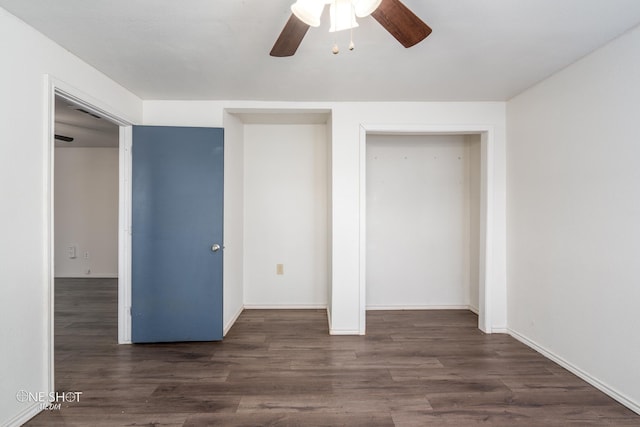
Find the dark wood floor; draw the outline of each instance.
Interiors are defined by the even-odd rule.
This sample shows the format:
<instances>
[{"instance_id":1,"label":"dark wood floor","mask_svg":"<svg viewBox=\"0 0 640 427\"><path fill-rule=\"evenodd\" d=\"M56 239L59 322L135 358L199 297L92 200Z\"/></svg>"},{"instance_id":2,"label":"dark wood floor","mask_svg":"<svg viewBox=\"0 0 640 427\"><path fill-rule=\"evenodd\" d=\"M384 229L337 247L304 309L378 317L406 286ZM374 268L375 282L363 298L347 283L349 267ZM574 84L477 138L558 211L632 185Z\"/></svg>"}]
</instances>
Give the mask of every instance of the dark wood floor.
<instances>
[{"instance_id":1,"label":"dark wood floor","mask_svg":"<svg viewBox=\"0 0 640 427\"><path fill-rule=\"evenodd\" d=\"M244 312L223 342L138 345L117 345L116 280L57 280L56 284L56 383L58 391L82 391L80 402L64 404L60 410L43 412L27 424L33 426L141 426L408 426L640 426L640 417L552 362L506 335L485 335L476 328L477 316L467 311L430 311L368 312L366 336L328 336L326 312L317 310L268 311L254 310Z\"/></svg>"}]
</instances>

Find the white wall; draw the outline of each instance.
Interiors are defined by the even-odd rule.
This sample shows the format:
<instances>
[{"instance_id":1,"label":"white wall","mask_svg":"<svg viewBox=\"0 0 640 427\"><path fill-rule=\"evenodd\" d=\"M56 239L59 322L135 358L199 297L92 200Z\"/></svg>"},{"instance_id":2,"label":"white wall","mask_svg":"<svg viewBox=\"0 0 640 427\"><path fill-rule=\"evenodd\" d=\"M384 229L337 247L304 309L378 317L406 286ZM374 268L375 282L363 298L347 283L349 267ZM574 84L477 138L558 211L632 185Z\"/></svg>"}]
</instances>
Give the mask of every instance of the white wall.
<instances>
[{"instance_id":1,"label":"white wall","mask_svg":"<svg viewBox=\"0 0 640 427\"><path fill-rule=\"evenodd\" d=\"M55 265L54 272L56 277L118 277L118 172L119 152L118 148L98 148L66 147L55 149L55 203L54 207L55 217L55 239L54 255ZM76 247L76 258L69 258L68 246Z\"/></svg>"},{"instance_id":2,"label":"white wall","mask_svg":"<svg viewBox=\"0 0 640 427\"><path fill-rule=\"evenodd\" d=\"M18 402L15 397L18 391L41 392L49 391L48 329L47 322L49 304L47 215L48 205L48 167L47 90L44 75L49 74L81 92L108 109L134 121L141 119L142 103L138 98L13 16L0 8L0 50L3 56L3 65L0 69L0 131L2 138L0 145L0 183L0 233L2 240L0 247L0 267L3 295L0 301L0 341L3 349L0 353L0 425L17 424L33 413L31 404Z\"/></svg>"},{"instance_id":3,"label":"white wall","mask_svg":"<svg viewBox=\"0 0 640 427\"><path fill-rule=\"evenodd\" d=\"M224 237L223 266L223 316L224 334L226 334L242 311L244 304L243 276L244 272L244 125L238 117L225 112L224 117L224 154L225 158L224 185L224 222L223 233Z\"/></svg>"},{"instance_id":4,"label":"white wall","mask_svg":"<svg viewBox=\"0 0 640 427\"><path fill-rule=\"evenodd\" d=\"M327 272L328 276L327 281L327 295L326 299L327 303L327 311L329 327L331 327L332 297L332 288L333 268L332 266L333 236L332 213L333 209L332 196L333 192L332 183L333 170L332 165L332 151L333 141L332 137L333 131L331 115L328 115L328 119L326 125L327 151L326 155L327 171L327 256Z\"/></svg>"},{"instance_id":5,"label":"white wall","mask_svg":"<svg viewBox=\"0 0 640 427\"><path fill-rule=\"evenodd\" d=\"M469 169L468 173L469 179L469 243L468 247L469 255L469 308L477 314L480 306L479 299L479 293L480 275L481 267L480 263L481 221L481 178L481 139L480 135L465 135L465 140L468 150L467 154Z\"/></svg>"},{"instance_id":6,"label":"white wall","mask_svg":"<svg viewBox=\"0 0 640 427\"><path fill-rule=\"evenodd\" d=\"M244 297L245 307L325 307L327 302L327 233L327 150L326 125L246 124L244 131L244 151L245 155L244 172ZM276 264L283 264L283 274L277 275Z\"/></svg>"},{"instance_id":7,"label":"white wall","mask_svg":"<svg viewBox=\"0 0 640 427\"><path fill-rule=\"evenodd\" d=\"M399 309L466 308L470 307L472 288L476 293L474 299L477 305L479 254L479 199L475 200L475 217L472 222L471 192L472 188L480 188L480 150L471 151L471 144L465 135L425 135L421 136L371 135L367 139L367 229L366 296L368 309ZM471 177L472 164L477 175ZM480 146L479 136L475 145Z\"/></svg>"},{"instance_id":8,"label":"white wall","mask_svg":"<svg viewBox=\"0 0 640 427\"><path fill-rule=\"evenodd\" d=\"M640 413L640 334L637 327L638 305L640 298L640 190L640 150L638 126L640 115L640 27L625 35L508 102L508 238L509 327L514 334L597 384Z\"/></svg>"}]
</instances>

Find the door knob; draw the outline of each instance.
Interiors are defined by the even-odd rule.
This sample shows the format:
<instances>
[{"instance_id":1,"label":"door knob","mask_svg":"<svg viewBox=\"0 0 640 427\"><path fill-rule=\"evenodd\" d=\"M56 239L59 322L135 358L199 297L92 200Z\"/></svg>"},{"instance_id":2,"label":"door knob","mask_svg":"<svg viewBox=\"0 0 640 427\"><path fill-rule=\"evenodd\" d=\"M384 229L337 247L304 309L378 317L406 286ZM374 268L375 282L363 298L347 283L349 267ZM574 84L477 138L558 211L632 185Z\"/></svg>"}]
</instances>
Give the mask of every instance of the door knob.
<instances>
[{"instance_id":1,"label":"door knob","mask_svg":"<svg viewBox=\"0 0 640 427\"><path fill-rule=\"evenodd\" d=\"M216 252L220 250L221 246L218 244L214 244L213 246L212 244L211 250L214 252Z\"/></svg>"}]
</instances>

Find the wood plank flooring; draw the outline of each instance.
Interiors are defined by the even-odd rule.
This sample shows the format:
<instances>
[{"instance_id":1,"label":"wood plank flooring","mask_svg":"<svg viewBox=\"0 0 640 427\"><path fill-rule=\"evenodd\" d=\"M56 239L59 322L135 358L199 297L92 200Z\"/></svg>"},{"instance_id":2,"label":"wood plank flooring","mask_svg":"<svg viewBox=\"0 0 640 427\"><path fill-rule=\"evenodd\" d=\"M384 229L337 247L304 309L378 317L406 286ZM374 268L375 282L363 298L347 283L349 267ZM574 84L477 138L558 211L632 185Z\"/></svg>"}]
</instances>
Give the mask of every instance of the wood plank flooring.
<instances>
[{"instance_id":1,"label":"wood plank flooring","mask_svg":"<svg viewBox=\"0 0 640 427\"><path fill-rule=\"evenodd\" d=\"M368 426L640 426L640 417L541 355L506 335L485 335L476 328L477 317L469 311L424 311L368 312L366 336L329 336L326 312L319 310L245 310L223 342L131 345L117 345L117 289L115 280L60 279L56 281L56 386L59 391L82 391L80 402L64 404L60 410L40 413L27 426Z\"/></svg>"}]
</instances>

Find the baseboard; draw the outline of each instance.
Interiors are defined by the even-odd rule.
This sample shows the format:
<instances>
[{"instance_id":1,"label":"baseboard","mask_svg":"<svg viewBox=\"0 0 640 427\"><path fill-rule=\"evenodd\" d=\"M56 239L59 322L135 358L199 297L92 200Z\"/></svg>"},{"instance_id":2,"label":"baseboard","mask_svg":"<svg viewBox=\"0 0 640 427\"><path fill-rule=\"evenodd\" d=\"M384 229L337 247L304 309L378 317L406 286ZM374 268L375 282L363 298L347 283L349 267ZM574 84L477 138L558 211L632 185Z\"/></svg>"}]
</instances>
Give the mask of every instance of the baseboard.
<instances>
[{"instance_id":1,"label":"baseboard","mask_svg":"<svg viewBox=\"0 0 640 427\"><path fill-rule=\"evenodd\" d=\"M243 309L250 309L279 310L286 310L309 309L324 309L328 308L326 304L275 304L271 305L267 304L245 304Z\"/></svg>"},{"instance_id":2,"label":"baseboard","mask_svg":"<svg viewBox=\"0 0 640 427\"><path fill-rule=\"evenodd\" d=\"M473 312L474 314L479 315L479 308L476 307L471 305L468 305L467 307L469 311Z\"/></svg>"},{"instance_id":3,"label":"baseboard","mask_svg":"<svg viewBox=\"0 0 640 427\"><path fill-rule=\"evenodd\" d=\"M245 306L241 306L238 311L237 311L229 322L224 326L223 331L223 336L226 336L229 331L231 328L235 323L243 311Z\"/></svg>"},{"instance_id":4,"label":"baseboard","mask_svg":"<svg viewBox=\"0 0 640 427\"><path fill-rule=\"evenodd\" d=\"M359 330L349 330L333 329L331 327L329 331L330 335L361 335Z\"/></svg>"},{"instance_id":5,"label":"baseboard","mask_svg":"<svg viewBox=\"0 0 640 427\"><path fill-rule=\"evenodd\" d=\"M364 335L362 334L361 334L360 330L336 329L332 328L331 317L331 313L329 309L329 307L327 307L327 317L328 321L329 333L331 335Z\"/></svg>"},{"instance_id":6,"label":"baseboard","mask_svg":"<svg viewBox=\"0 0 640 427\"><path fill-rule=\"evenodd\" d=\"M636 402L602 382L568 361L543 347L535 342L515 331L507 328L507 332L517 340L530 347L574 374L601 391L631 410L640 415L640 404Z\"/></svg>"},{"instance_id":7,"label":"baseboard","mask_svg":"<svg viewBox=\"0 0 640 427\"><path fill-rule=\"evenodd\" d=\"M19 413L14 417L6 422L6 425L4 422L0 422L0 426L1 425L8 427L17 427L21 426L37 415L43 410L40 403L34 403L33 405L25 409Z\"/></svg>"},{"instance_id":8,"label":"baseboard","mask_svg":"<svg viewBox=\"0 0 640 427\"><path fill-rule=\"evenodd\" d=\"M469 305L383 305L367 305L365 310L375 311L382 310L386 311L405 310L469 310L471 309Z\"/></svg>"},{"instance_id":9,"label":"baseboard","mask_svg":"<svg viewBox=\"0 0 640 427\"><path fill-rule=\"evenodd\" d=\"M509 329L505 326L492 326L491 329L491 333L505 334L509 334L510 333Z\"/></svg>"}]
</instances>

